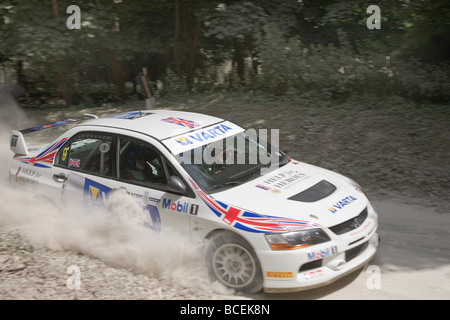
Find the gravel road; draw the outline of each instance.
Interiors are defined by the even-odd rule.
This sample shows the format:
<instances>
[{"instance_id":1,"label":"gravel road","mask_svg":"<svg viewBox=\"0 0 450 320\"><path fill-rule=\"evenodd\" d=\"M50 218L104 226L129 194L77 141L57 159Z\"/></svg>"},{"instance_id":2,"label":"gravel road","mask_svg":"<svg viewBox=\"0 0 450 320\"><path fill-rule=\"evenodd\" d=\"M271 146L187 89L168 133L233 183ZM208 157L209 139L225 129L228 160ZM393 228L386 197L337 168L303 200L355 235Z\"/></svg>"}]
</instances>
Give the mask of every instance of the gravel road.
<instances>
[{"instance_id":1,"label":"gravel road","mask_svg":"<svg viewBox=\"0 0 450 320\"><path fill-rule=\"evenodd\" d=\"M217 284L209 283L196 246L171 234L150 235L137 227L138 216L122 216L121 211L133 212L133 205L119 199L120 206L114 216L106 219L103 212L88 213L49 202L45 199L34 197L32 191L11 189L8 183L7 170L11 154L7 145L9 131L3 130L0 149L0 185L3 190L0 197L0 299L219 299L446 299L450 299L450 215L443 196L448 190L448 163L429 168L428 174L435 174L437 183L431 197L424 197L421 193L399 192L398 188L377 191L378 182L368 185L369 193L379 214L381 241L380 251L369 266L353 273L326 287L297 293L281 294L236 295ZM295 149L294 131L284 132L282 137L287 145ZM331 138L339 132L329 128L322 141L329 144ZM22 111L14 109L14 119L26 116ZM366 177L362 166L354 165L356 173L363 172L360 177ZM313 147L306 136L302 141L308 149ZM126 220L129 228L118 228ZM372 132L372 141L381 133ZM338 161L326 167L333 169L333 165L340 166ZM448 137L445 137L444 147L448 146ZM9 130L9 123L1 126ZM207 105L198 110L207 111ZM353 169L346 165L345 170ZM379 183L388 183L389 179Z\"/></svg>"},{"instance_id":2,"label":"gravel road","mask_svg":"<svg viewBox=\"0 0 450 320\"><path fill-rule=\"evenodd\" d=\"M62 218L34 199L34 204L40 206L40 210L31 210L40 217L15 218L2 207L0 214L0 299L221 299L284 299L384 299L450 299L450 247L449 216L438 213L432 209L384 199L377 199L373 202L379 213L382 243L377 256L365 267L328 286L303 292L284 294L235 295L219 285L213 286L206 280L206 273L199 261L197 253L179 239L168 242L166 236L141 238L136 235L136 229L130 226L129 232L116 230L110 220L107 225L110 230L101 227L102 219L98 219L87 231L79 229L86 227L86 221L76 222ZM24 210L28 205L23 203L14 207ZM58 228L59 232L52 232L50 228ZM75 281L79 274L79 287ZM9 200L18 200L10 195ZM89 237L90 247L85 239ZM16 211L14 215L18 215L22 211Z\"/></svg>"}]
</instances>

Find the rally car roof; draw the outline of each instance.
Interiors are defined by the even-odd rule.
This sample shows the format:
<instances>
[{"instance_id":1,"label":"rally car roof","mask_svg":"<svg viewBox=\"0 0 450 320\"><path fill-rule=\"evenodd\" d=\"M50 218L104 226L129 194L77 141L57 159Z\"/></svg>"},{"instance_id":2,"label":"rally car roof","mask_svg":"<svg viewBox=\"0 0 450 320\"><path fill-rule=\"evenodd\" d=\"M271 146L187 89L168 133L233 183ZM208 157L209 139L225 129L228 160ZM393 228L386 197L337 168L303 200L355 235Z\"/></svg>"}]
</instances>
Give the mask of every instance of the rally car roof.
<instances>
[{"instance_id":1,"label":"rally car roof","mask_svg":"<svg viewBox=\"0 0 450 320\"><path fill-rule=\"evenodd\" d=\"M103 117L98 119L89 120L80 125L112 127L134 131L149 135L157 139L162 140L171 137L181 135L199 129L223 122L224 119L208 115L197 113L180 111L162 110L146 110L144 111L134 111L121 113Z\"/></svg>"},{"instance_id":2,"label":"rally car roof","mask_svg":"<svg viewBox=\"0 0 450 320\"><path fill-rule=\"evenodd\" d=\"M165 110L146 110L144 111L130 111L111 115L99 118L93 115L87 114L80 118L63 120L20 130L11 130L10 135L10 148L17 155L28 155L28 149L23 135L58 126L83 121L87 121L78 125L78 127L88 126L93 127L114 128L127 130L144 134L159 140L168 148L173 152L177 154L188 150L226 137L244 130L242 128L230 122L220 118L204 114L189 112Z\"/></svg>"}]
</instances>

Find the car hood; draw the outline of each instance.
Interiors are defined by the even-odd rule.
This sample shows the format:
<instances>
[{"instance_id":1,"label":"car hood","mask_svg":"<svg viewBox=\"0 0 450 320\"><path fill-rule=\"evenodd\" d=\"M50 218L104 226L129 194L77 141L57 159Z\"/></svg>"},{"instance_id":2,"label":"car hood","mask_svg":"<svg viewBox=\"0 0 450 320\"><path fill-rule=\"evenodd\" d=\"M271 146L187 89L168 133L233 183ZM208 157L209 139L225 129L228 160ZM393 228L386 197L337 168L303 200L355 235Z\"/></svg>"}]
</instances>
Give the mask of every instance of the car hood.
<instances>
[{"instance_id":1,"label":"car hood","mask_svg":"<svg viewBox=\"0 0 450 320\"><path fill-rule=\"evenodd\" d=\"M296 161L292 161L287 164L254 180L227 190L213 194L214 198L232 207L269 217L276 217L309 222L309 225L319 225L323 227L329 227L343 222L358 215L368 205L368 201L362 191L348 179L336 173L308 164Z\"/></svg>"}]
</instances>

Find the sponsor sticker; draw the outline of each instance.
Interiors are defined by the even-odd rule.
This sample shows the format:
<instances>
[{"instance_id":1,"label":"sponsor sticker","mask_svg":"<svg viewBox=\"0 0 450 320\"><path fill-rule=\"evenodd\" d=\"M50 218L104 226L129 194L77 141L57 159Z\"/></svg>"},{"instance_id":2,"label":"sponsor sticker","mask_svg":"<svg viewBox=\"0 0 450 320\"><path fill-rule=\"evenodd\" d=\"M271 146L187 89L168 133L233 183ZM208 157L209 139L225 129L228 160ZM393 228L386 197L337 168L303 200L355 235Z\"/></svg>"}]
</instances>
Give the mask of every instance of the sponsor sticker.
<instances>
[{"instance_id":1,"label":"sponsor sticker","mask_svg":"<svg viewBox=\"0 0 450 320\"><path fill-rule=\"evenodd\" d=\"M197 215L198 211L199 205L193 204L192 203L191 208L189 213L192 215Z\"/></svg>"},{"instance_id":2,"label":"sponsor sticker","mask_svg":"<svg viewBox=\"0 0 450 320\"><path fill-rule=\"evenodd\" d=\"M245 130L236 125L230 122L226 121L219 124L215 124L204 128L198 128L197 130L168 139L164 140L164 144L175 154L179 154L192 149L208 144L212 142L221 140L227 137L238 133Z\"/></svg>"},{"instance_id":3,"label":"sponsor sticker","mask_svg":"<svg viewBox=\"0 0 450 320\"><path fill-rule=\"evenodd\" d=\"M35 185L37 185L41 176L41 173L37 171L30 169L19 167L17 173L16 171L15 180L16 182L25 183Z\"/></svg>"},{"instance_id":4,"label":"sponsor sticker","mask_svg":"<svg viewBox=\"0 0 450 320\"><path fill-rule=\"evenodd\" d=\"M19 135L13 135L11 139L11 145L12 147L16 147L17 146L18 136Z\"/></svg>"},{"instance_id":5,"label":"sponsor sticker","mask_svg":"<svg viewBox=\"0 0 450 320\"><path fill-rule=\"evenodd\" d=\"M224 124L221 124L209 129L202 130L198 132L192 133L176 139L174 140L183 146L188 145L193 145L204 142L210 142L207 140L214 140L214 138L219 137L223 135L228 131L233 130L232 128Z\"/></svg>"},{"instance_id":6,"label":"sponsor sticker","mask_svg":"<svg viewBox=\"0 0 450 320\"><path fill-rule=\"evenodd\" d=\"M305 280L309 280L314 279L325 276L325 273L320 269L318 270L316 270L303 273L303 275L302 275Z\"/></svg>"},{"instance_id":7,"label":"sponsor sticker","mask_svg":"<svg viewBox=\"0 0 450 320\"><path fill-rule=\"evenodd\" d=\"M296 184L310 177L306 174L295 170L287 170L287 171L279 173L264 180L260 186L264 186L268 190L278 190L278 191L287 189Z\"/></svg>"},{"instance_id":8,"label":"sponsor sticker","mask_svg":"<svg viewBox=\"0 0 450 320\"><path fill-rule=\"evenodd\" d=\"M352 196L347 196L349 197L344 198L336 203L331 207L328 208L328 210L332 213L336 213L341 210L345 208L345 206L346 206L352 203L358 199Z\"/></svg>"},{"instance_id":9,"label":"sponsor sticker","mask_svg":"<svg viewBox=\"0 0 450 320\"><path fill-rule=\"evenodd\" d=\"M196 215L198 211L198 205L194 204L191 205L189 202L178 201L174 201L171 199L167 198L163 198L162 201L162 208L173 212L186 213L193 214L191 215Z\"/></svg>"},{"instance_id":10,"label":"sponsor sticker","mask_svg":"<svg viewBox=\"0 0 450 320\"><path fill-rule=\"evenodd\" d=\"M366 231L372 224L372 221L368 221L362 228L360 228L357 230L353 232L349 233L349 235L353 236L361 233Z\"/></svg>"},{"instance_id":11,"label":"sponsor sticker","mask_svg":"<svg viewBox=\"0 0 450 320\"><path fill-rule=\"evenodd\" d=\"M80 159L70 158L69 159L68 166L70 167L79 168L80 166Z\"/></svg>"},{"instance_id":12,"label":"sponsor sticker","mask_svg":"<svg viewBox=\"0 0 450 320\"><path fill-rule=\"evenodd\" d=\"M337 247L338 246L332 246L334 247L327 248L320 250L308 252L307 255L308 261L311 261L321 259L337 253L338 252Z\"/></svg>"},{"instance_id":13,"label":"sponsor sticker","mask_svg":"<svg viewBox=\"0 0 450 320\"><path fill-rule=\"evenodd\" d=\"M270 271L266 271L266 277L271 278L281 278L279 279L285 278L283 279L290 278L294 278L294 272L280 272Z\"/></svg>"},{"instance_id":14,"label":"sponsor sticker","mask_svg":"<svg viewBox=\"0 0 450 320\"><path fill-rule=\"evenodd\" d=\"M103 153L107 153L110 149L110 145L107 143L102 143L99 148L100 152Z\"/></svg>"},{"instance_id":15,"label":"sponsor sticker","mask_svg":"<svg viewBox=\"0 0 450 320\"><path fill-rule=\"evenodd\" d=\"M107 202L107 198L112 189L99 183L92 180L86 178L84 185L84 200L86 204L100 206L104 206Z\"/></svg>"},{"instance_id":16,"label":"sponsor sticker","mask_svg":"<svg viewBox=\"0 0 450 320\"><path fill-rule=\"evenodd\" d=\"M201 125L191 120L184 119L176 117L167 117L169 118L162 119L162 121L170 123L179 125L187 128L192 129L199 127Z\"/></svg>"}]
</instances>

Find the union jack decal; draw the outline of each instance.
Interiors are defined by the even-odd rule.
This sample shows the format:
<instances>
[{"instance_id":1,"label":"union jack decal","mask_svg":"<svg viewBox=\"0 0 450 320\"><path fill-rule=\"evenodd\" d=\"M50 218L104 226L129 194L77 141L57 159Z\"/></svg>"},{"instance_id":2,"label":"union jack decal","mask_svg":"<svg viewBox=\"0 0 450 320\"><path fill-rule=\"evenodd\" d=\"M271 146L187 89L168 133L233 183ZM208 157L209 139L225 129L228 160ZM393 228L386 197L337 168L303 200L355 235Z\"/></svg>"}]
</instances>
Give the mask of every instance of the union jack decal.
<instances>
[{"instance_id":1,"label":"union jack decal","mask_svg":"<svg viewBox=\"0 0 450 320\"><path fill-rule=\"evenodd\" d=\"M274 216L266 216L260 215L233 207L216 200L212 196L205 194L190 177L189 181L192 185L199 196L205 203L220 219L229 225L245 231L257 233L277 233L289 231L295 231L312 228L320 227L320 225L312 222Z\"/></svg>"},{"instance_id":2,"label":"union jack decal","mask_svg":"<svg viewBox=\"0 0 450 320\"><path fill-rule=\"evenodd\" d=\"M170 123L175 124L186 127L190 129L192 129L200 126L201 125L191 120L182 119L182 118L169 117L161 120Z\"/></svg>"},{"instance_id":3,"label":"union jack decal","mask_svg":"<svg viewBox=\"0 0 450 320\"><path fill-rule=\"evenodd\" d=\"M78 159L70 158L69 161L68 166L70 167L74 167L79 168L80 166L80 159Z\"/></svg>"},{"instance_id":4,"label":"union jack decal","mask_svg":"<svg viewBox=\"0 0 450 320\"><path fill-rule=\"evenodd\" d=\"M20 161L22 163L27 164L33 166L44 168L50 168L53 163L54 158L58 150L64 143L67 139L68 138L64 138L60 140L60 141L53 144L45 150L35 157L17 157L13 159Z\"/></svg>"}]
</instances>

